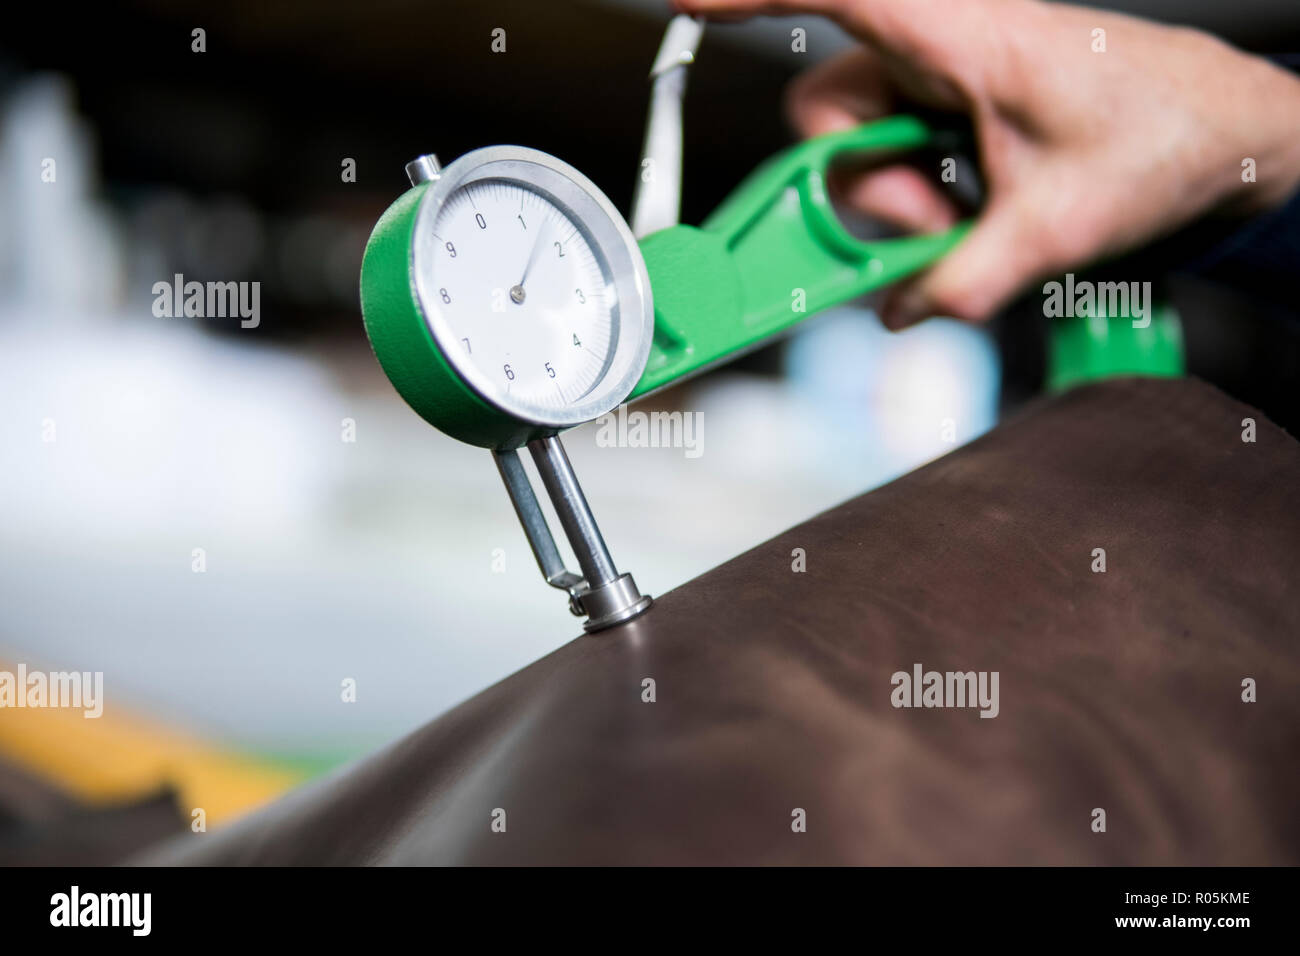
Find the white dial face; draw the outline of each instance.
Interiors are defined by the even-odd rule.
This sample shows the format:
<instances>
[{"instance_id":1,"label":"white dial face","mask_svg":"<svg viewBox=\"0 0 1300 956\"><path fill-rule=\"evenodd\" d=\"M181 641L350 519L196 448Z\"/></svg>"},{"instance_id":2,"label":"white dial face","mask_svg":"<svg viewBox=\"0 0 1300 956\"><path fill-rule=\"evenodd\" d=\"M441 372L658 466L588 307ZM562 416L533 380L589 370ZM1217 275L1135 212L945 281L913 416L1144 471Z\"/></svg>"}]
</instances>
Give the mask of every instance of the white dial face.
<instances>
[{"instance_id":1,"label":"white dial face","mask_svg":"<svg viewBox=\"0 0 1300 956\"><path fill-rule=\"evenodd\" d=\"M444 342L444 348L460 349L458 367L477 371L475 378L506 404L522 404L538 410L560 410L576 404L596 386L609 368L618 337L616 297L595 250L577 223L548 197L518 182L487 179L465 184L448 198L433 223L435 296L426 306L435 311L454 342Z\"/></svg>"},{"instance_id":2,"label":"white dial face","mask_svg":"<svg viewBox=\"0 0 1300 956\"><path fill-rule=\"evenodd\" d=\"M447 167L423 195L413 234L413 277L420 310L441 353L466 385L485 401L521 421L565 428L604 414L628 396L645 368L654 328L653 306L644 261L635 239L608 199L581 172L544 153L518 146L496 146L469 152Z\"/></svg>"}]
</instances>

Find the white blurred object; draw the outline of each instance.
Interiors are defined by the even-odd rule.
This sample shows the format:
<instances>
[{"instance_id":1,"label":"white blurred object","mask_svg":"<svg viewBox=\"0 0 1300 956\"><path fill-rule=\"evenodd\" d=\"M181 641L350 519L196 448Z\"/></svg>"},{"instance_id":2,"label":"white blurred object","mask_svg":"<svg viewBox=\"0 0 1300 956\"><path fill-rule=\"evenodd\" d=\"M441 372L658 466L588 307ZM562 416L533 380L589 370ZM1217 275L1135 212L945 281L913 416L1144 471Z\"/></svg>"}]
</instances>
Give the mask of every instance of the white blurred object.
<instances>
[{"instance_id":1,"label":"white blurred object","mask_svg":"<svg viewBox=\"0 0 1300 956\"><path fill-rule=\"evenodd\" d=\"M317 459L338 441L338 428L330 421L335 399L325 371L309 359L208 336L184 319L165 324L153 319L113 324L100 313L105 328L59 334L73 324L68 311L18 312L17 326L0 335L0 380L5 383L6 414L0 425L0 458L12 513L5 516L10 532L36 521L43 532L140 540L159 530L186 527L191 538L245 525L273 534L302 530L319 511L324 477ZM53 425L52 440L41 441L44 421Z\"/></svg>"},{"instance_id":2,"label":"white blurred object","mask_svg":"<svg viewBox=\"0 0 1300 956\"><path fill-rule=\"evenodd\" d=\"M695 58L704 31L704 21L679 14L670 21L650 73L652 88L641 160L630 221L633 234L639 238L677 224L679 220L683 154L683 101L688 70Z\"/></svg>"},{"instance_id":3,"label":"white blurred object","mask_svg":"<svg viewBox=\"0 0 1300 956\"><path fill-rule=\"evenodd\" d=\"M986 330L948 319L934 318L900 333L886 331L871 311L842 307L816 319L791 342L787 360L792 382L804 400L818 409L809 426L817 432L826 467L853 471L862 480L864 489L888 481L979 436L996 424L1001 374L998 349Z\"/></svg>"},{"instance_id":4,"label":"white blurred object","mask_svg":"<svg viewBox=\"0 0 1300 956\"><path fill-rule=\"evenodd\" d=\"M48 74L22 80L0 108L0 271L5 296L13 301L74 312L79 308L94 309L100 315L105 306L120 300L122 289L122 262L111 216L95 198L95 152L91 132L75 114L71 84L61 76Z\"/></svg>"}]
</instances>

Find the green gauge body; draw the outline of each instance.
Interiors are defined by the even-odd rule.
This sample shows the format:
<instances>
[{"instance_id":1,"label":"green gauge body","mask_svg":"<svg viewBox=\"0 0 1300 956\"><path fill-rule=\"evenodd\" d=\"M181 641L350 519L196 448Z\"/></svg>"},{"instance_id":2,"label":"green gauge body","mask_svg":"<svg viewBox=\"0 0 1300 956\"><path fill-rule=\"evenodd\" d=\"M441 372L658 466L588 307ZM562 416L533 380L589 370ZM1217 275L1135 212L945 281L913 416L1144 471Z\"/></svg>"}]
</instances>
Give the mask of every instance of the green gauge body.
<instances>
[{"instance_id":1,"label":"green gauge body","mask_svg":"<svg viewBox=\"0 0 1300 956\"><path fill-rule=\"evenodd\" d=\"M517 447L534 438L544 437L557 431L522 420L484 401L455 371L435 341L417 300L412 275L412 242L416 211L428 184L422 184L405 192L383 215L374 228L364 254L361 279L363 319L374 352L390 381L411 407L433 426L454 438L481 447Z\"/></svg>"},{"instance_id":2,"label":"green gauge body","mask_svg":"<svg viewBox=\"0 0 1300 956\"><path fill-rule=\"evenodd\" d=\"M384 213L368 241L361 270L361 303L366 330L380 364L403 398L426 420L453 438L495 450L511 449L600 416L624 401L644 369L653 333L653 310L649 281L639 247L621 217L595 185L573 167L538 151L512 145L473 150L442 170L432 160L428 181L418 182Z\"/></svg>"},{"instance_id":3,"label":"green gauge body","mask_svg":"<svg viewBox=\"0 0 1300 956\"><path fill-rule=\"evenodd\" d=\"M795 145L757 168L700 227L678 225L634 241L623 220L600 191L576 170L544 154L516 147L492 147L462 156L433 181L419 184L400 197L377 223L364 254L360 294L366 329L381 366L404 399L431 424L460 441L495 449L510 449L557 433L759 346L813 314L904 278L946 255L968 233L966 222L939 234L867 241L852 236L839 221L827 193L826 170L839 157L897 154L935 143L935 133L919 118L897 116ZM1085 319L1054 326L1051 379L1055 388L1112 373L1178 374L1183 366L1176 318L1162 311L1150 332ZM521 267L526 279L510 285Z\"/></svg>"},{"instance_id":4,"label":"green gauge body","mask_svg":"<svg viewBox=\"0 0 1300 956\"><path fill-rule=\"evenodd\" d=\"M768 160L743 181L699 228L680 224L645 237L641 243L656 298L655 338L645 372L630 397L634 398L666 386L768 340L815 313L897 281L923 268L951 250L969 230L966 223L938 234L868 241L851 236L834 211L826 185L826 172L835 159L901 153L932 144L936 135L921 119L897 116L802 142Z\"/></svg>"}]
</instances>

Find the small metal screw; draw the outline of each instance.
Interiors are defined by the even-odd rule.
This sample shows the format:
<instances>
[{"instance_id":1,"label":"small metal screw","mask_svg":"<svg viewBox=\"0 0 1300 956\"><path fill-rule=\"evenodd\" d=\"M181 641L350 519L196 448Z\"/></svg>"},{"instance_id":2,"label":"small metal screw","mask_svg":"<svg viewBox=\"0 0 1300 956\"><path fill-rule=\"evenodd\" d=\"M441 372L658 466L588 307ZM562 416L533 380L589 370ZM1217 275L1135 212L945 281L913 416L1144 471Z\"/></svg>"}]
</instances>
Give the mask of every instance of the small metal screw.
<instances>
[{"instance_id":1,"label":"small metal screw","mask_svg":"<svg viewBox=\"0 0 1300 956\"><path fill-rule=\"evenodd\" d=\"M424 154L406 164L405 169L409 180L413 186L439 179L441 166L435 154Z\"/></svg>"}]
</instances>

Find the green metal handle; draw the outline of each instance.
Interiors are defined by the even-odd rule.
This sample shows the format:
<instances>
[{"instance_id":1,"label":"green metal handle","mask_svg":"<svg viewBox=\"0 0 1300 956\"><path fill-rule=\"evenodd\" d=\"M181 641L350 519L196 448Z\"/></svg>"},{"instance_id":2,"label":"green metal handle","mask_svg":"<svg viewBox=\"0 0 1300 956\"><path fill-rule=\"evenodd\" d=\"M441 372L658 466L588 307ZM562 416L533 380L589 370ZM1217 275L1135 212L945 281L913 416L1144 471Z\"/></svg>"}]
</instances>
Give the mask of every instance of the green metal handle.
<instances>
[{"instance_id":1,"label":"green metal handle","mask_svg":"<svg viewBox=\"0 0 1300 956\"><path fill-rule=\"evenodd\" d=\"M938 234L869 241L854 238L837 218L826 189L826 170L840 156L901 152L934 143L935 130L911 116L896 116L849 130L812 139L780 153L756 169L700 227L678 225L647 236L641 242L655 302L655 336L646 370L628 400L658 389L759 344L817 312L903 278L933 262L952 249L970 228L968 222Z\"/></svg>"}]
</instances>

